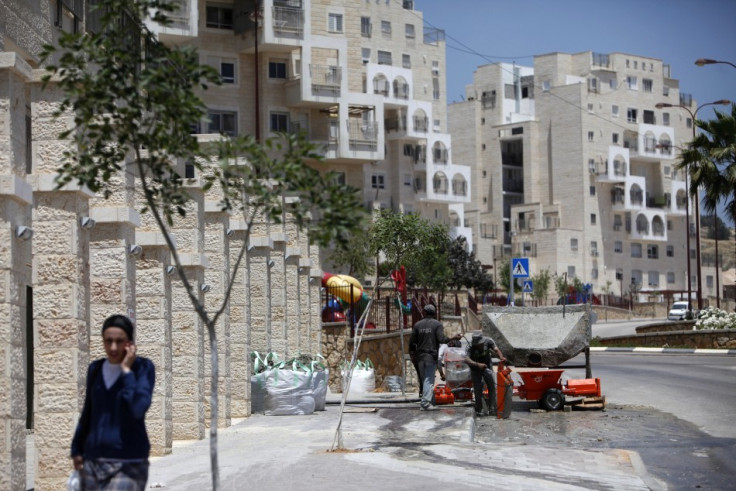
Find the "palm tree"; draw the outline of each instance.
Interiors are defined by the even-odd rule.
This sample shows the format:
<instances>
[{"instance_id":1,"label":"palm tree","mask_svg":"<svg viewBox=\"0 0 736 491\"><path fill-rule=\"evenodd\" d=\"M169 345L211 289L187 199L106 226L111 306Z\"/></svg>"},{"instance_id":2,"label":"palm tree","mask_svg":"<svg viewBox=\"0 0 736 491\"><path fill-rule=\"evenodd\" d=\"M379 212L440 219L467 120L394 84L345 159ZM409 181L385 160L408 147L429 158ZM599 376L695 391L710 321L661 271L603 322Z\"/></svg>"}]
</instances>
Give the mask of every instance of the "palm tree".
<instances>
[{"instance_id":1,"label":"palm tree","mask_svg":"<svg viewBox=\"0 0 736 491\"><path fill-rule=\"evenodd\" d=\"M722 112L715 110L716 118L708 121L696 120L694 124L702 131L688 145L688 149L682 153L682 161L677 165L678 169L684 168L691 175L690 193L698 196L699 188L705 191L702 203L705 211L713 214L720 202L725 202L726 211L732 222L736 224L736 104L732 104L730 116L727 111ZM717 260L717 236L716 238L716 262Z\"/></svg>"}]
</instances>

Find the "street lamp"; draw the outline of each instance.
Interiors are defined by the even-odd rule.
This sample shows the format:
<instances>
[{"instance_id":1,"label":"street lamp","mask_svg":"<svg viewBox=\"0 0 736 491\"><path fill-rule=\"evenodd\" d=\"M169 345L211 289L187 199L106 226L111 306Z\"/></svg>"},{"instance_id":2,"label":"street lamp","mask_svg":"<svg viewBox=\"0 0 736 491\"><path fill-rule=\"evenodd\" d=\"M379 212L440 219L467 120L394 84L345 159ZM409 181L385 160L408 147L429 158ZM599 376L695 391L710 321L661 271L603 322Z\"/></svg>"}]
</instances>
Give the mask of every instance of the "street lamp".
<instances>
[{"instance_id":1,"label":"street lamp","mask_svg":"<svg viewBox=\"0 0 736 491\"><path fill-rule=\"evenodd\" d=\"M714 59L699 58L693 63L698 66L702 66L712 64L727 64L735 68L736 68L736 64L726 61L712 60Z\"/></svg>"},{"instance_id":2,"label":"street lamp","mask_svg":"<svg viewBox=\"0 0 736 491\"><path fill-rule=\"evenodd\" d=\"M703 309L702 300L701 258L700 227L699 196L696 195L695 206L696 254L697 295L698 305L699 310ZM698 111L704 107L712 105L726 105L730 104L730 100L724 99L702 104L693 111L688 106L683 104L658 103L654 106L659 109L670 107L676 107L684 109L691 115L692 139L694 140L696 136L696 127L695 122ZM689 217L687 199L686 204L687 223L686 224L687 231L688 279L688 301L690 301L691 290L690 281L690 260L689 237ZM687 182L687 176L689 173L689 166L686 170L686 188L689 195L690 191Z\"/></svg>"},{"instance_id":3,"label":"street lamp","mask_svg":"<svg viewBox=\"0 0 736 491\"><path fill-rule=\"evenodd\" d=\"M720 308L720 282L718 250L718 236L717 213L717 208L714 217L715 241L715 255L716 277L716 304L717 308ZM695 65L700 66L711 64L726 64L736 68L736 64L725 61L721 61L710 59L700 58L695 61Z\"/></svg>"}]
</instances>

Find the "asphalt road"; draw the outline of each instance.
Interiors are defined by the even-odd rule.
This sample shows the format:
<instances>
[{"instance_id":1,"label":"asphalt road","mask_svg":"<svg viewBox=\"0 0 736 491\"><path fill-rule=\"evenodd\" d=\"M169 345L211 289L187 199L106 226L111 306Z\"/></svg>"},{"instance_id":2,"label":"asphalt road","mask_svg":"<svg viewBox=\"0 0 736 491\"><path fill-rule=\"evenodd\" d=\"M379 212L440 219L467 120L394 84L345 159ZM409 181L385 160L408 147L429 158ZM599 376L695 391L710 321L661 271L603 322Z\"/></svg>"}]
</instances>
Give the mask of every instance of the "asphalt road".
<instances>
[{"instance_id":1,"label":"asphalt road","mask_svg":"<svg viewBox=\"0 0 736 491\"><path fill-rule=\"evenodd\" d=\"M597 439L586 438L587 445L622 448L638 451L649 472L671 489L733 489L736 476L736 373L736 356L677 354L594 353L591 358L593 376L600 378L603 391L610 405L610 409L598 415L591 414L582 427L600 435ZM580 440L579 425L571 425L566 436L573 443ZM584 377L583 370L571 369L566 372L571 378ZM583 363L579 357L570 363Z\"/></svg>"}]
</instances>

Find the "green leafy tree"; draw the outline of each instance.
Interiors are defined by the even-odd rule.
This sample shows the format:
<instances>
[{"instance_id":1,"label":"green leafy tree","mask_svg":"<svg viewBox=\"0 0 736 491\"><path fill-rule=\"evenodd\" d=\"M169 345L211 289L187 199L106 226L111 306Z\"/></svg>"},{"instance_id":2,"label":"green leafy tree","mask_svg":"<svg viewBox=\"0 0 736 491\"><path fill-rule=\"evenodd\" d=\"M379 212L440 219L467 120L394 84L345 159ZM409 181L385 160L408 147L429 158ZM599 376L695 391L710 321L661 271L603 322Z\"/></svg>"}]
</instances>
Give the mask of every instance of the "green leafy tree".
<instances>
[{"instance_id":1,"label":"green leafy tree","mask_svg":"<svg viewBox=\"0 0 736 491\"><path fill-rule=\"evenodd\" d=\"M451 242L448 257L449 266L451 271L451 277L448 285L453 288L472 288L478 291L484 292L493 288L493 282L492 278L482 267L481 263L476 258L474 253L468 251L467 240L464 236L460 236Z\"/></svg>"},{"instance_id":2,"label":"green leafy tree","mask_svg":"<svg viewBox=\"0 0 736 491\"><path fill-rule=\"evenodd\" d=\"M414 274L416 285L425 287L431 290L443 291L447 289L452 273L448 260L451 242L446 227L440 224L424 221L424 235L419 249L409 257L408 266Z\"/></svg>"},{"instance_id":3,"label":"green leafy tree","mask_svg":"<svg viewBox=\"0 0 736 491\"><path fill-rule=\"evenodd\" d=\"M338 244L332 253L330 259L336 268L344 268L348 275L361 279L366 277L375 273L375 262L371 256L369 248L370 232L371 225L369 220L365 220L361 226L357 228L354 232L344 244Z\"/></svg>"},{"instance_id":4,"label":"green leafy tree","mask_svg":"<svg viewBox=\"0 0 736 491\"><path fill-rule=\"evenodd\" d=\"M730 232L729 228L723 220L718 216L714 214L704 215L701 218L701 228L707 228L706 237L709 239L726 240L730 238Z\"/></svg>"},{"instance_id":5,"label":"green leafy tree","mask_svg":"<svg viewBox=\"0 0 736 491\"><path fill-rule=\"evenodd\" d=\"M510 261L506 261L500 264L498 281L499 285L508 292L510 292L510 274L511 270L510 268L511 264ZM521 288L515 280L514 283L514 292L521 292Z\"/></svg>"},{"instance_id":6,"label":"green leafy tree","mask_svg":"<svg viewBox=\"0 0 736 491\"><path fill-rule=\"evenodd\" d=\"M401 214L388 209L384 209L377 213L371 230L369 248L372 256L382 256L384 262L387 268L388 274L403 264L407 270L407 276L412 275L416 283L427 286L432 280L426 277L439 273L444 274L442 268L436 262L447 264L446 256L448 245L447 232L443 226L431 223L417 214Z\"/></svg>"},{"instance_id":7,"label":"green leafy tree","mask_svg":"<svg viewBox=\"0 0 736 491\"><path fill-rule=\"evenodd\" d=\"M145 27L146 20L169 25L167 15L174 10L170 3L160 0L98 0L92 15L100 18L100 28L95 32L60 34L58 45L45 47L44 62L49 74L43 78L45 86L52 82L63 91L64 97L55 113L57 117L73 116L73 124L59 136L73 143L64 154L65 162L59 170L58 187L75 182L107 197L120 185L121 177L126 173L137 177L137 190L144 203L143 211L151 214L163 234L188 296L209 335L211 359L211 397L210 450L213 489L219 489L217 454L218 388L219 367L215 326L228 305L234 279L245 255L245 247L237 255L220 305L208 310L185 274L169 229L186 211L191 199L180 173L183 161L193 165L205 180L204 191L210 191L221 197L221 209L232 213L246 224L246 241L256 217L278 223L286 213L301 227L308 226L310 239L316 244L343 243L364 214L356 190L337 183L332 175L323 176L306 162L318 162L320 158L315 148L299 136L286 135L259 145L253 137L221 138L219 144L205 148L190 132L206 115L206 107L197 92L219 82L217 73L209 67L200 66L197 51L187 47L169 47L159 43Z\"/></svg>"},{"instance_id":8,"label":"green leafy tree","mask_svg":"<svg viewBox=\"0 0 736 491\"><path fill-rule=\"evenodd\" d=\"M544 269L531 277L533 284L533 290L531 295L533 299L540 302L546 300L548 295L551 279L551 275L548 269Z\"/></svg>"}]
</instances>

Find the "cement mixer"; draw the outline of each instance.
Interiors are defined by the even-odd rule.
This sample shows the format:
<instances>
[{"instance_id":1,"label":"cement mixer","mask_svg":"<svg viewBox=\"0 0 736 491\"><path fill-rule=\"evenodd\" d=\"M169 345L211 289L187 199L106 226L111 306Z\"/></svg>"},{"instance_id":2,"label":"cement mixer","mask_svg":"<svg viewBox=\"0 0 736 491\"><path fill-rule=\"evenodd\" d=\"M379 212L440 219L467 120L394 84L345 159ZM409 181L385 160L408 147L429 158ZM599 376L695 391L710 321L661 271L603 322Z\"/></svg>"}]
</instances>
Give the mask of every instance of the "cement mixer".
<instances>
[{"instance_id":1,"label":"cement mixer","mask_svg":"<svg viewBox=\"0 0 736 491\"><path fill-rule=\"evenodd\" d=\"M536 308L502 307L486 306L481 314L481 325L484 335L492 338L506 357L508 365L516 367L521 379L519 383L513 382L510 376L511 370L500 364L498 375L498 418L508 417L510 401L501 402L510 391L509 385L513 383L513 394L522 399L537 400L542 408L549 410L563 409L567 397L583 398L575 403L581 407L600 408L605 407L605 398L601 395L600 379L591 378L589 350L591 336L590 305L582 305L542 307ZM564 368L586 368L586 379L562 381L563 370L557 367L574 357L584 352L587 360L583 366L568 365Z\"/></svg>"}]
</instances>

